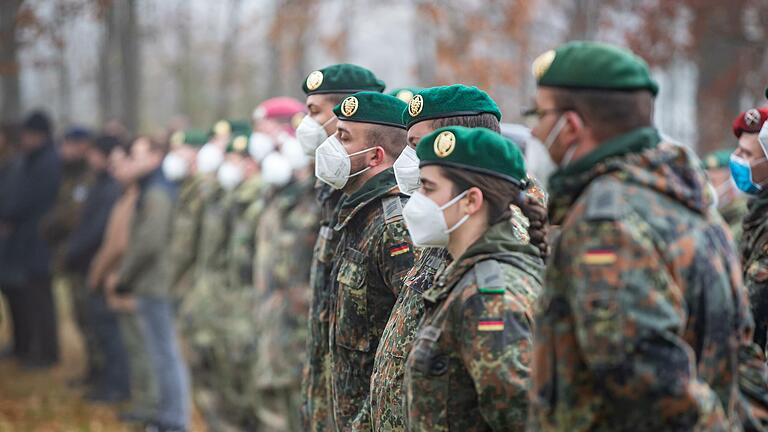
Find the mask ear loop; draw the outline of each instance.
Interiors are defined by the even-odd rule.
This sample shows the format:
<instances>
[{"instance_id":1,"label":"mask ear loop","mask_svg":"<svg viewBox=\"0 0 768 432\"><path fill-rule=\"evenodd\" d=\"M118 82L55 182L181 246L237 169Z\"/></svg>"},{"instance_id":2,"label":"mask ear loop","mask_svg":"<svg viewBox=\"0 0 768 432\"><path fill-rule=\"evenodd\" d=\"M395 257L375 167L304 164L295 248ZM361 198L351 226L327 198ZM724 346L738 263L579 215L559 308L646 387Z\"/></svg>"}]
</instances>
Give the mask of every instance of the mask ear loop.
<instances>
[{"instance_id":1,"label":"mask ear loop","mask_svg":"<svg viewBox=\"0 0 768 432\"><path fill-rule=\"evenodd\" d=\"M375 150L382 147L379 146L375 146L377 147L373 147L357 152L348 155L348 158L350 158L357 155L363 154L369 151L374 150ZM371 169L370 165L362 170L348 176L346 178L350 178L358 176ZM383 152L383 147L382 150Z\"/></svg>"},{"instance_id":2,"label":"mask ear loop","mask_svg":"<svg viewBox=\"0 0 768 432\"><path fill-rule=\"evenodd\" d=\"M441 212L455 204L468 194L469 190L465 190L465 191L455 197L445 204L439 208ZM462 225L469 219L470 215L464 215L454 226L450 228L445 231L446 234L450 234L457 229Z\"/></svg>"}]
</instances>

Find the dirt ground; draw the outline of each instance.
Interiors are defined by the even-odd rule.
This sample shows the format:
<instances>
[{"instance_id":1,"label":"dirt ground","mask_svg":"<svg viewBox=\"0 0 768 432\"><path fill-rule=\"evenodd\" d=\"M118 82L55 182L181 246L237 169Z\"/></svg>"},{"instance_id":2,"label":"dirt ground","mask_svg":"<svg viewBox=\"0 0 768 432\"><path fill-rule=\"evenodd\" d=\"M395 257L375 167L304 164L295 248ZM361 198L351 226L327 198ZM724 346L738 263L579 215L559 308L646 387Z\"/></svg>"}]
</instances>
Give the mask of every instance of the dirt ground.
<instances>
[{"instance_id":1,"label":"dirt ground","mask_svg":"<svg viewBox=\"0 0 768 432\"><path fill-rule=\"evenodd\" d=\"M84 390L69 387L66 382L81 375L84 365L83 348L81 339L72 319L69 293L66 286L59 284L55 287L59 321L61 350L61 361L60 365L48 371L27 371L20 367L12 359L0 359L0 432L129 432L137 429L126 424L119 422L116 416L120 406L96 405L86 403L81 397ZM8 347L10 330L6 305L2 304L0 319L0 347ZM198 415L194 415L192 432L204 432L205 428Z\"/></svg>"}]
</instances>

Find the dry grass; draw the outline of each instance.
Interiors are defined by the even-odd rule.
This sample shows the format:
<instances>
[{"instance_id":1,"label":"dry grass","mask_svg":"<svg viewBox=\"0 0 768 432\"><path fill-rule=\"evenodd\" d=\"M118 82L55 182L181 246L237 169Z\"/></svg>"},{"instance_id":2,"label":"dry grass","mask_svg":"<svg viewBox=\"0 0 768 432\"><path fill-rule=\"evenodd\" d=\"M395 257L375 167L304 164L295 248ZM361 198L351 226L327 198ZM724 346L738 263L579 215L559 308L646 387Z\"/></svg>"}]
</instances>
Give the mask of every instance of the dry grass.
<instances>
[{"instance_id":1,"label":"dry grass","mask_svg":"<svg viewBox=\"0 0 768 432\"><path fill-rule=\"evenodd\" d=\"M82 390L72 389L67 385L67 381L82 374L84 363L82 342L71 318L70 297L66 286L57 283L56 294L62 352L62 360L59 366L49 371L37 372L28 371L18 367L14 361L9 359L0 360L0 432L128 432L136 429L118 421L116 415L118 407L88 404L81 398ZM9 341L9 324L7 319L3 318L0 327L0 346L6 346ZM206 429L196 414L191 431L202 432ZM1 305L3 308L1 317L8 317L5 305Z\"/></svg>"}]
</instances>

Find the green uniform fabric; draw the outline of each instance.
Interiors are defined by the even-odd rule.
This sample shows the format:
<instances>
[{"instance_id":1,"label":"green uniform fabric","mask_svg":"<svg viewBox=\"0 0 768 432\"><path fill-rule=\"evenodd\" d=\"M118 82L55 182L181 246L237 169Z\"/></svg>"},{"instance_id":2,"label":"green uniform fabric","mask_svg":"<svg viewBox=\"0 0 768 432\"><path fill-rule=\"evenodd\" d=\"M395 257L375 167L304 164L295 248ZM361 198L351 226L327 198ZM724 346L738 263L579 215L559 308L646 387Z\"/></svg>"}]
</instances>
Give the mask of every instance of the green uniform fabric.
<instances>
[{"instance_id":1,"label":"green uniform fabric","mask_svg":"<svg viewBox=\"0 0 768 432\"><path fill-rule=\"evenodd\" d=\"M368 180L361 189L345 198L338 215L338 222L334 229L341 237L337 246L331 278L333 300L329 331L333 415L338 431L366 428L364 425L353 426L353 422L367 401L374 356L382 333L392 308L402 287L403 279L413 264L413 247L402 217L403 198L399 193L393 171L388 169Z\"/></svg>"},{"instance_id":2,"label":"green uniform fabric","mask_svg":"<svg viewBox=\"0 0 768 432\"><path fill-rule=\"evenodd\" d=\"M658 94L659 86L651 77L649 68L645 61L627 50L619 47L599 42L573 41L560 46L556 50L547 52L534 61L533 70L539 86L586 89L621 90L648 90L654 95Z\"/></svg>"},{"instance_id":3,"label":"green uniform fabric","mask_svg":"<svg viewBox=\"0 0 768 432\"><path fill-rule=\"evenodd\" d=\"M252 370L252 380L259 390L261 403L257 410L262 430L287 431L302 431L301 408L301 390L302 368L306 360L309 303L311 295L309 280L313 248L317 239L320 214L314 191L314 178L309 178L299 181L295 181L280 190L269 203L258 223L255 268L255 289L258 300L252 319L258 329L258 348L257 361Z\"/></svg>"},{"instance_id":4,"label":"green uniform fabric","mask_svg":"<svg viewBox=\"0 0 768 432\"><path fill-rule=\"evenodd\" d=\"M226 216L234 191L227 193L219 185L215 178L206 177L201 187L201 194L203 198L203 209L198 250L193 270L194 282L191 292L185 295L179 310L179 327L189 349L189 362L192 378L192 389L195 402L208 423L215 429L227 421L222 395L218 388L229 388L222 380L222 367L227 364L229 354L219 337L226 322L220 318L230 312L223 310L222 294L227 290L227 244L229 237L229 221Z\"/></svg>"},{"instance_id":5,"label":"green uniform fabric","mask_svg":"<svg viewBox=\"0 0 768 432\"><path fill-rule=\"evenodd\" d=\"M434 285L423 294L425 313L407 361L405 379L409 431L488 430L501 431L522 430L525 426L528 407L527 400L530 355L532 350L532 326L533 304L541 289L543 262L536 248L516 238L510 221L505 221L491 227L460 257L438 274Z\"/></svg>"},{"instance_id":6,"label":"green uniform fabric","mask_svg":"<svg viewBox=\"0 0 768 432\"><path fill-rule=\"evenodd\" d=\"M755 322L755 342L764 350L766 349L768 334L768 192L764 191L758 196L750 200L748 207L748 212L743 221L743 234L741 246L741 254L745 286L749 294L752 311Z\"/></svg>"},{"instance_id":7,"label":"green uniform fabric","mask_svg":"<svg viewBox=\"0 0 768 432\"><path fill-rule=\"evenodd\" d=\"M333 230L338 214L342 193L319 181L315 183L316 198L320 208L319 230L313 250L312 262L310 270L310 279L311 299L309 313L307 348L307 360L304 367L302 385L303 405L302 409L304 430L315 432L335 430L331 409L330 360L329 343L329 328L331 297L331 283L330 276L334 254L340 235Z\"/></svg>"},{"instance_id":8,"label":"green uniform fabric","mask_svg":"<svg viewBox=\"0 0 768 432\"><path fill-rule=\"evenodd\" d=\"M424 311L423 292L431 288L436 272L445 265L448 257L447 251L442 248L417 249L417 261L405 278L402 290L393 308L381 338L374 362L370 388L369 410L371 429L375 431L405 431L406 424L405 395L403 389L406 359L409 353Z\"/></svg>"},{"instance_id":9,"label":"green uniform fabric","mask_svg":"<svg viewBox=\"0 0 768 432\"><path fill-rule=\"evenodd\" d=\"M737 367L737 354L752 348L745 335L751 335L752 322L740 276L738 257L718 213L713 209L710 188L696 158L683 147L661 143L658 133L653 128L641 128L602 143L598 150L553 174L550 183L550 221L562 227L548 264L545 287L537 307L529 429L538 431L695 430L728 430L740 427Z\"/></svg>"},{"instance_id":10,"label":"green uniform fabric","mask_svg":"<svg viewBox=\"0 0 768 432\"><path fill-rule=\"evenodd\" d=\"M404 382L406 359L410 351L424 311L423 293L431 289L435 274L448 263L448 252L442 248L417 249L416 263L405 278L404 286L392 311L381 338L374 362L368 409L372 431L406 431L406 420L407 416L405 403ZM527 230L529 222L522 212L518 210L512 212L510 231L517 241L524 245L530 242L530 235ZM546 208L546 197L542 189L529 178L532 185L525 193Z\"/></svg>"},{"instance_id":11,"label":"green uniform fabric","mask_svg":"<svg viewBox=\"0 0 768 432\"><path fill-rule=\"evenodd\" d=\"M734 243L738 246L742 244L743 228L743 223L748 211L748 200L742 196L738 196L727 203L719 203L718 207L718 211L721 215L729 228L734 240Z\"/></svg>"},{"instance_id":12,"label":"green uniform fabric","mask_svg":"<svg viewBox=\"0 0 768 432\"><path fill-rule=\"evenodd\" d=\"M201 231L201 224L203 205L203 197L201 191L201 186L205 179L201 176L190 176L181 183L178 199L174 210L171 229L170 241L167 252L168 274L169 291L174 303L179 304L185 295L191 291L194 279L193 272Z\"/></svg>"}]
</instances>

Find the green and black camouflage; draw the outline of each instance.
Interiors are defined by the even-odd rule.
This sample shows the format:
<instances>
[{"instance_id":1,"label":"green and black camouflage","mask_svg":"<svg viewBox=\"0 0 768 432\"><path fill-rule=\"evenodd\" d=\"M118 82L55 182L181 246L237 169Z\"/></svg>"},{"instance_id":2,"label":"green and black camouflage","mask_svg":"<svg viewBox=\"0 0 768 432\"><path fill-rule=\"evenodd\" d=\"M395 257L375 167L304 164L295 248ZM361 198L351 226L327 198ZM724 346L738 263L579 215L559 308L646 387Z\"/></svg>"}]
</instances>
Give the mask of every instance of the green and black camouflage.
<instances>
[{"instance_id":1,"label":"green and black camouflage","mask_svg":"<svg viewBox=\"0 0 768 432\"><path fill-rule=\"evenodd\" d=\"M602 144L598 153L588 155L554 174L550 180L550 221L562 228L548 264L545 287L537 306L529 431L607 431L740 430L745 410L754 410L739 393L739 377L753 376L745 370L756 353L751 345L752 321L741 279L739 260L727 229L712 203L711 190L696 158L683 147L663 143L654 128L640 128Z\"/></svg>"},{"instance_id":2,"label":"green and black camouflage","mask_svg":"<svg viewBox=\"0 0 768 432\"><path fill-rule=\"evenodd\" d=\"M330 319L331 289L330 276L334 252L340 236L333 230L338 214L342 193L319 181L315 185L317 203L320 207L320 226L314 247L310 272L311 299L309 313L307 348L307 360L304 367L302 383L303 406L302 411L305 431L320 432L335 429L331 412L331 398L329 336L328 332Z\"/></svg>"},{"instance_id":3,"label":"green and black camouflage","mask_svg":"<svg viewBox=\"0 0 768 432\"><path fill-rule=\"evenodd\" d=\"M191 291L194 279L193 274L194 265L199 245L204 198L201 192L201 186L204 180L202 176L190 176L181 183L178 197L175 207L171 230L171 238L167 253L169 285L169 291L174 303L179 304L185 295Z\"/></svg>"},{"instance_id":4,"label":"green and black camouflage","mask_svg":"<svg viewBox=\"0 0 768 432\"><path fill-rule=\"evenodd\" d=\"M490 227L464 254L438 273L432 287L423 293L425 312L407 361L405 383L408 431L502 431L521 430L525 427L528 407L527 395L532 345L533 305L540 291L544 265L537 248L516 236L511 221L504 221Z\"/></svg>"},{"instance_id":5,"label":"green and black camouflage","mask_svg":"<svg viewBox=\"0 0 768 432\"><path fill-rule=\"evenodd\" d=\"M399 192L392 169L387 169L367 181L362 188L344 199L339 213L334 235L340 235L331 275L333 303L329 329L333 415L338 431L352 431L353 423L368 399L373 362L380 338L402 286L404 277L413 265L414 253L410 238L402 218L403 197ZM354 425L356 429L366 425Z\"/></svg>"},{"instance_id":6,"label":"green and black camouflage","mask_svg":"<svg viewBox=\"0 0 768 432\"><path fill-rule=\"evenodd\" d=\"M314 191L314 178L295 181L280 189L270 201L259 222L256 237L258 241L254 275L257 306L251 318L257 327L258 351L250 378L258 390L260 403L256 410L262 430L283 431L288 432L302 430L301 411L301 390L302 368L306 360L309 306L311 294L309 282L313 248L317 238L320 214Z\"/></svg>"}]
</instances>

